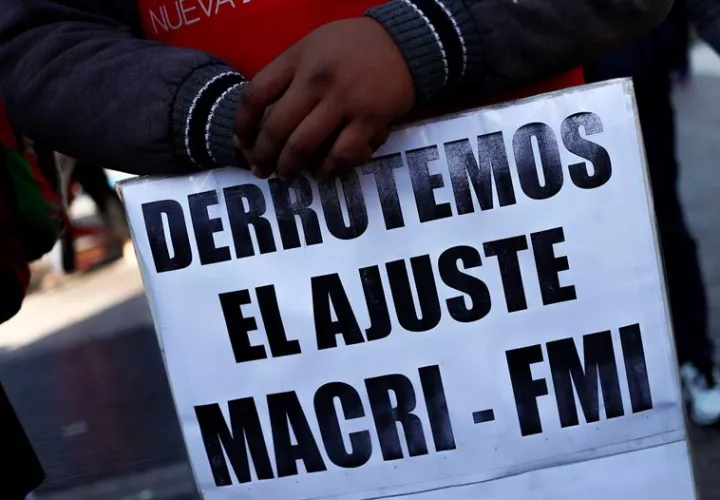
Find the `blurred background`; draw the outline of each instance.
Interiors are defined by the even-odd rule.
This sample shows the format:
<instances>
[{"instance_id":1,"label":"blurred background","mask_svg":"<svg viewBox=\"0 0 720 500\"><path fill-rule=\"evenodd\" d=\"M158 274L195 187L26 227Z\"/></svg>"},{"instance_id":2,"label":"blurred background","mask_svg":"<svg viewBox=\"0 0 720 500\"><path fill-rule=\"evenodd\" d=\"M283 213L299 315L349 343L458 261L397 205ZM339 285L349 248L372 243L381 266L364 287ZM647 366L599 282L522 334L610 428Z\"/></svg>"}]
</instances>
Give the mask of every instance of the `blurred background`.
<instances>
[{"instance_id":1,"label":"blurred background","mask_svg":"<svg viewBox=\"0 0 720 500\"><path fill-rule=\"evenodd\" d=\"M134 254L124 237L108 237L105 214L99 213L91 198L76 184L71 214L76 237L33 266L33 291L19 315L0 327L0 376L37 451L48 477L36 497L43 499L197 499L179 429ZM677 113L682 200L693 232L699 243L711 310L711 335L720 343L720 179L720 58L705 45L694 44L691 51L690 78L677 85L674 97ZM720 427L695 427L689 424L699 491L703 500L720 500ZM122 176L108 171L110 185Z\"/></svg>"}]
</instances>

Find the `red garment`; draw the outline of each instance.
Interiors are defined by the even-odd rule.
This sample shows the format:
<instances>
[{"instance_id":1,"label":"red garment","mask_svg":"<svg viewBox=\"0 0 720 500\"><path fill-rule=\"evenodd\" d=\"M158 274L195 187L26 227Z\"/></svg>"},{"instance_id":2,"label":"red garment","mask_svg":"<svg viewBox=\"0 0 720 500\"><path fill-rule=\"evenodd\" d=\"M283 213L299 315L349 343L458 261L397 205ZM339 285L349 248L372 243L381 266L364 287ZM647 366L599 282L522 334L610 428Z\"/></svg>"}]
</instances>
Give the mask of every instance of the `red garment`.
<instances>
[{"instance_id":1,"label":"red garment","mask_svg":"<svg viewBox=\"0 0 720 500\"><path fill-rule=\"evenodd\" d=\"M250 79L279 55L314 29L333 21L362 16L369 8L382 4L385 0L188 0L182 2L169 0L139 0L142 23L146 37L171 45L196 49L215 55L236 68L243 76ZM412 117L426 117L519 97L524 97L584 83L581 69L568 73L519 91L497 96L493 99L469 100L451 110L447 108L424 110Z\"/></svg>"},{"instance_id":2,"label":"red garment","mask_svg":"<svg viewBox=\"0 0 720 500\"><path fill-rule=\"evenodd\" d=\"M0 189L0 267L2 280L16 279L21 290L26 290L29 284L30 276L30 271L27 261L22 241L18 236L18 223L11 204L2 189ZM18 146L16 136L7 118L5 103L0 98L0 143L16 151ZM13 283L0 283L0 291L9 296L2 299L13 303L3 307L0 316L0 321L7 319L1 316L8 316L19 307L22 297L15 296L8 290L16 290ZM0 182L7 183L6 177L0 174ZM4 166L0 162L0 169ZM9 312L4 311L6 306Z\"/></svg>"},{"instance_id":3,"label":"red garment","mask_svg":"<svg viewBox=\"0 0 720 500\"><path fill-rule=\"evenodd\" d=\"M17 137L7 117L7 110L4 101L0 98L0 143L12 149L18 150Z\"/></svg>"},{"instance_id":4,"label":"red garment","mask_svg":"<svg viewBox=\"0 0 720 500\"><path fill-rule=\"evenodd\" d=\"M0 100L0 294L3 298L0 308L0 323L15 314L21 305L30 280L29 262L39 258L52 249L66 221L66 217L60 198L49 179L43 174L34 151L29 142L16 135L8 119L4 103Z\"/></svg>"}]
</instances>

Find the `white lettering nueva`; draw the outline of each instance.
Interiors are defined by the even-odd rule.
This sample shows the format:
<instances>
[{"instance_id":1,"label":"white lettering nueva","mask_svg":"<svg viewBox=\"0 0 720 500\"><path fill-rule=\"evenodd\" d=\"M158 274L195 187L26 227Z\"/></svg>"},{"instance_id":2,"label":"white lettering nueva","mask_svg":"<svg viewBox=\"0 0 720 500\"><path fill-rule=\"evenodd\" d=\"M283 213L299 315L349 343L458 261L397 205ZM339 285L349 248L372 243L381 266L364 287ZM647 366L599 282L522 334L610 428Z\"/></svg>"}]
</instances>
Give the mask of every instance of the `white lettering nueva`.
<instances>
[{"instance_id":1,"label":"white lettering nueva","mask_svg":"<svg viewBox=\"0 0 720 500\"><path fill-rule=\"evenodd\" d=\"M230 9L236 9L236 0L175 0L172 2L149 9L149 15L152 28L155 34L177 30L216 16L222 15ZM242 0L242 4L246 4L251 2L251 0Z\"/></svg>"}]
</instances>

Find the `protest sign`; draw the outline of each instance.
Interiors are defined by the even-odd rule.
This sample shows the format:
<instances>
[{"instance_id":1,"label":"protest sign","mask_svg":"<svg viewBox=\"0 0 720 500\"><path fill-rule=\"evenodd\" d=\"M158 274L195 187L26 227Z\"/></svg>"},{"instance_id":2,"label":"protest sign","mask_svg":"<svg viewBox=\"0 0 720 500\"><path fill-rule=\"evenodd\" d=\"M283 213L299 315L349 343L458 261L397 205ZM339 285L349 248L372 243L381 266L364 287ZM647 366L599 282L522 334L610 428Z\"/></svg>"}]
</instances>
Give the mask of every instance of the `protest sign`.
<instances>
[{"instance_id":1,"label":"protest sign","mask_svg":"<svg viewBox=\"0 0 720 500\"><path fill-rule=\"evenodd\" d=\"M261 180L234 168L177 178L129 180L121 186L176 405L197 483L206 499L516 499L694 499L662 272L633 94L630 81L612 81L417 124L395 132L373 160L340 180L316 181L309 177Z\"/></svg>"}]
</instances>

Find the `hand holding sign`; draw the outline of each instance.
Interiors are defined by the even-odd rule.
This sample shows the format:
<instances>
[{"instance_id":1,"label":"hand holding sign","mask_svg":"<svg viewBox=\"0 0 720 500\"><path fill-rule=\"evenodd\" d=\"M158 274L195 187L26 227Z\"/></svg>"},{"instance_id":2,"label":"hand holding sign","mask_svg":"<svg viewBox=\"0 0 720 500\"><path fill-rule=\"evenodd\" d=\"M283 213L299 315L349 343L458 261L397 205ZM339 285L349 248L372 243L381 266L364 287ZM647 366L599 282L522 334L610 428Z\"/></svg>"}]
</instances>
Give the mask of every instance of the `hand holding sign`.
<instances>
[{"instance_id":1,"label":"hand holding sign","mask_svg":"<svg viewBox=\"0 0 720 500\"><path fill-rule=\"evenodd\" d=\"M267 177L276 171L283 175L292 175L315 164L319 176L326 176L350 169L369 160L375 149L385 142L391 124L410 110L416 98L411 74L398 47L381 25L368 17L327 24L310 34L268 66L245 87L236 117L235 129L244 153L257 176Z\"/></svg>"}]
</instances>

